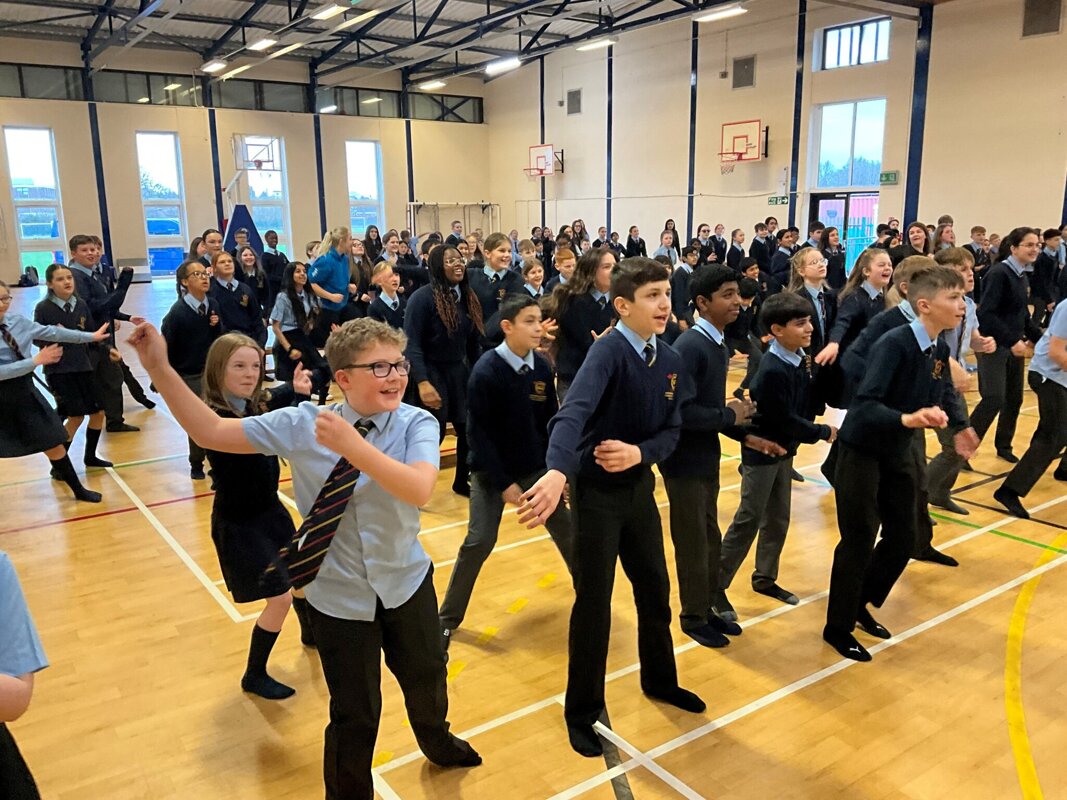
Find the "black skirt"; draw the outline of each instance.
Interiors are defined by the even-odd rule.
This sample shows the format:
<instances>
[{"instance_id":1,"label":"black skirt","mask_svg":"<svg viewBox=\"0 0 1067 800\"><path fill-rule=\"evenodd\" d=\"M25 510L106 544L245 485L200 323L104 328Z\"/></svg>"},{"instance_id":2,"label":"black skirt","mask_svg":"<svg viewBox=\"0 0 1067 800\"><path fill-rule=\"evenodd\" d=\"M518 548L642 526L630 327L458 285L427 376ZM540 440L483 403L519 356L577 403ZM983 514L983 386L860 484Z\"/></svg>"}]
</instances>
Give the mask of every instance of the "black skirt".
<instances>
[{"instance_id":1,"label":"black skirt","mask_svg":"<svg viewBox=\"0 0 1067 800\"><path fill-rule=\"evenodd\" d=\"M0 796L7 800L40 800L40 795L31 773L6 725L0 722Z\"/></svg>"},{"instance_id":2,"label":"black skirt","mask_svg":"<svg viewBox=\"0 0 1067 800\"><path fill-rule=\"evenodd\" d=\"M426 361L427 377L441 398L442 404L440 409L428 409L442 424L450 422L454 425L465 425L467 416L467 387L470 375L470 369L464 361L440 362Z\"/></svg>"},{"instance_id":3,"label":"black skirt","mask_svg":"<svg viewBox=\"0 0 1067 800\"><path fill-rule=\"evenodd\" d=\"M32 376L28 374L0 382L0 458L12 458L43 452L66 442L67 435L55 410L51 408L34 385Z\"/></svg>"},{"instance_id":4,"label":"black skirt","mask_svg":"<svg viewBox=\"0 0 1067 800\"><path fill-rule=\"evenodd\" d=\"M88 416L100 411L103 407L92 371L80 372L54 373L45 376L55 398L57 414L61 417Z\"/></svg>"},{"instance_id":5,"label":"black skirt","mask_svg":"<svg viewBox=\"0 0 1067 800\"><path fill-rule=\"evenodd\" d=\"M270 564L277 562L279 550L295 536L295 526L287 511L276 498L267 509L257 515L235 520L215 509L212 514L211 531L225 583L235 602L244 603L284 594L291 587L283 572L277 570L264 574Z\"/></svg>"}]
</instances>

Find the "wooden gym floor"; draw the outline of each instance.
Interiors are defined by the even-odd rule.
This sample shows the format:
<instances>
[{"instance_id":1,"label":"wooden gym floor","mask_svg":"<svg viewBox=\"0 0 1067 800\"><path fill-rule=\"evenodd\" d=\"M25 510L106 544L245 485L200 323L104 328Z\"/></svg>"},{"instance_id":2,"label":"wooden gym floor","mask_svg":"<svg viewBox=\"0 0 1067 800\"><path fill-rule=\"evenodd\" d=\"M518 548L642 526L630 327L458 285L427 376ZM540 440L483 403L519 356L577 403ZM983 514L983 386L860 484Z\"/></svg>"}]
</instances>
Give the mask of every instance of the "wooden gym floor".
<instances>
[{"instance_id":1,"label":"wooden gym floor","mask_svg":"<svg viewBox=\"0 0 1067 800\"><path fill-rule=\"evenodd\" d=\"M417 751L395 682L385 671L383 715L375 762L381 798L755 798L992 798L1065 796L1066 774L1063 664L1067 653L1062 597L1067 584L1067 487L1047 474L1025 501L1036 519L1022 522L994 509L991 494L1009 465L995 457L989 444L960 479L955 497L972 511L966 518L937 512L936 544L961 560L958 570L913 562L878 618L897 636L872 648L873 664L842 661L820 638L832 551L837 540L833 496L818 471L826 446L803 447L795 462L808 481L794 485L792 525L780 582L803 599L793 608L750 592L744 566L731 594L746 631L723 651L701 649L674 628L681 682L708 701L706 715L690 715L643 698L637 678L635 614L628 584L618 570L607 691L613 746L604 759L583 759L570 751L561 717L570 593L566 570L544 530L526 531L506 515L497 549L486 563L465 626L454 638L449 667L451 722L484 755L483 767L449 772L430 766ZM32 709L12 727L46 798L98 800L102 798L313 798L322 796L320 760L328 697L315 652L300 646L295 619L286 625L271 661L272 674L299 690L293 699L275 703L245 696L238 685L258 604L234 606L225 592L209 535L209 485L188 479L185 437L162 405L149 412L127 401L127 420L142 427L141 434L104 435L101 452L118 466L89 473L87 484L105 495L101 506L74 503L66 490L48 479L43 456L0 462L0 485L6 489L0 543L17 567L52 667L38 675ZM466 501L450 492L451 470L445 470L423 518L422 542L436 564L435 583L440 598L465 531ZM158 322L174 297L172 281L133 287L126 308ZM720 524L726 530L738 498L737 445L727 440L721 470ZM1021 454L1036 423L1035 399L1028 390L1015 444ZM29 315L44 290L15 289L15 311ZM657 491L666 526L666 496ZM81 435L72 452L80 464Z\"/></svg>"}]
</instances>

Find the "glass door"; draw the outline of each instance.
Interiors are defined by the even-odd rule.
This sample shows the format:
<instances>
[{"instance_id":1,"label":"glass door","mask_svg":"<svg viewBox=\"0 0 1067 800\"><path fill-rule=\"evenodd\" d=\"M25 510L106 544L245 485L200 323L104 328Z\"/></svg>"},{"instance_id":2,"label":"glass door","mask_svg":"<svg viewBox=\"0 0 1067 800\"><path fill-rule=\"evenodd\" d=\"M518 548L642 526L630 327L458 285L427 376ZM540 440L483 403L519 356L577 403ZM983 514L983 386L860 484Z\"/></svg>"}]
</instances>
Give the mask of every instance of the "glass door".
<instances>
[{"instance_id":1,"label":"glass door","mask_svg":"<svg viewBox=\"0 0 1067 800\"><path fill-rule=\"evenodd\" d=\"M828 227L839 228L842 244L846 252L846 271L850 272L853 265L861 252L874 240L878 219L879 194L875 192L838 192L823 194L812 194L810 209L810 221L819 220Z\"/></svg>"}]
</instances>

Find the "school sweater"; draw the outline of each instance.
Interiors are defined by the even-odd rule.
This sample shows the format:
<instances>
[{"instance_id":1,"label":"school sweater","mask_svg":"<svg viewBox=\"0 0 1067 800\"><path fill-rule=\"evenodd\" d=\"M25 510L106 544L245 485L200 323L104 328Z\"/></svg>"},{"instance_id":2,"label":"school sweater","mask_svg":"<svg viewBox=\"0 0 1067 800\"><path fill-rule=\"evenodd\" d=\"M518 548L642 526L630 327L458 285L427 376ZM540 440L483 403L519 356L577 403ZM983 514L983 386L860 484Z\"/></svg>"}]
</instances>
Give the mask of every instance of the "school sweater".
<instances>
[{"instance_id":1,"label":"school sweater","mask_svg":"<svg viewBox=\"0 0 1067 800\"><path fill-rule=\"evenodd\" d=\"M758 308L754 302L747 307L743 305L740 308L737 318L725 327L724 333L727 343L746 340L753 329Z\"/></svg>"},{"instance_id":2,"label":"school sweater","mask_svg":"<svg viewBox=\"0 0 1067 800\"><path fill-rule=\"evenodd\" d=\"M761 271L769 271L771 267L771 262L773 254L773 246L768 238L761 242L757 238L754 238L751 243L749 249L749 256L756 259Z\"/></svg>"},{"instance_id":3,"label":"school sweater","mask_svg":"<svg viewBox=\"0 0 1067 800\"><path fill-rule=\"evenodd\" d=\"M406 354L411 363L411 380L416 383L429 379L427 363L476 363L481 353L478 331L468 315L465 301L461 300L457 304L459 323L457 330L450 335L435 308L432 285L426 285L417 290L408 301L404 316L404 330L408 340Z\"/></svg>"},{"instance_id":4,"label":"school sweater","mask_svg":"<svg viewBox=\"0 0 1067 800\"><path fill-rule=\"evenodd\" d=\"M467 269L467 277L470 288L477 296L481 305L483 318L485 322L485 334L482 338L482 349L488 349L503 341L503 336L497 314L500 304L507 295L525 293L523 277L511 270L504 270L496 282L492 282L482 266Z\"/></svg>"},{"instance_id":5,"label":"school sweater","mask_svg":"<svg viewBox=\"0 0 1067 800\"><path fill-rule=\"evenodd\" d=\"M773 349L766 352L750 385L749 392L757 407L748 430L750 434L773 441L787 450L784 456L769 455L747 448L741 448L742 464L756 466L770 465L794 456L800 443L811 444L830 437L829 425L816 424L810 414L814 381L811 355L802 354L800 366L794 366L776 355Z\"/></svg>"},{"instance_id":6,"label":"school sweater","mask_svg":"<svg viewBox=\"0 0 1067 800\"><path fill-rule=\"evenodd\" d=\"M625 246L625 257L633 257L638 256L647 257L647 248L644 240L639 237L636 241L628 236Z\"/></svg>"},{"instance_id":7,"label":"school sweater","mask_svg":"<svg viewBox=\"0 0 1067 800\"><path fill-rule=\"evenodd\" d=\"M75 295L69 299L73 309L69 314L47 297L38 303L34 312L34 321L42 325L51 326L60 326L67 329L94 332L99 326L95 325L86 302ZM64 344L62 357L58 362L44 366L45 375L83 372L90 372L93 368L89 355L89 344ZM49 345L53 342L40 340L34 342L38 349Z\"/></svg>"},{"instance_id":8,"label":"school sweater","mask_svg":"<svg viewBox=\"0 0 1067 800\"><path fill-rule=\"evenodd\" d=\"M204 301L208 307L206 315L202 317L181 298L174 303L162 321L161 332L167 343L168 351L168 359L171 365L183 377L200 376L203 371L208 351L214 341L226 331L217 302L209 296ZM212 325L210 321L213 314L219 319Z\"/></svg>"},{"instance_id":9,"label":"school sweater","mask_svg":"<svg viewBox=\"0 0 1067 800\"><path fill-rule=\"evenodd\" d=\"M771 276L782 286L788 286L792 270L791 259L791 255L787 254L778 247L772 257L770 271Z\"/></svg>"},{"instance_id":10,"label":"school sweater","mask_svg":"<svg viewBox=\"0 0 1067 800\"><path fill-rule=\"evenodd\" d=\"M677 267L670 278L672 310L678 320L683 320L691 326L694 320L694 313L691 303L690 286L693 276L693 272L690 268Z\"/></svg>"},{"instance_id":11,"label":"school sweater","mask_svg":"<svg viewBox=\"0 0 1067 800\"><path fill-rule=\"evenodd\" d=\"M726 345L716 343L700 329L694 327L682 333L673 345L684 365L678 381L684 385L685 401L681 407L681 431L675 451L660 463L660 471L667 478L702 478L717 474L721 452L719 434L723 433L731 438L739 441L743 439L746 431L737 426L735 413L725 405L726 385L729 355Z\"/></svg>"},{"instance_id":12,"label":"school sweater","mask_svg":"<svg viewBox=\"0 0 1067 800\"><path fill-rule=\"evenodd\" d=\"M1029 274L1030 300L1032 304L1044 306L1053 301L1057 296L1055 287L1058 268L1058 261L1055 255L1051 255L1043 250L1034 263L1033 272Z\"/></svg>"},{"instance_id":13,"label":"school sweater","mask_svg":"<svg viewBox=\"0 0 1067 800\"><path fill-rule=\"evenodd\" d=\"M987 269L983 282L981 301L978 311L979 325L984 335L993 337L998 347L1010 348L1024 338L1035 343L1041 339L1042 331L1032 322L1028 308L1027 281L1025 274L1017 274L1008 263L1002 261Z\"/></svg>"},{"instance_id":14,"label":"school sweater","mask_svg":"<svg viewBox=\"0 0 1067 800\"><path fill-rule=\"evenodd\" d=\"M557 376L565 380L572 381L586 357L593 343L591 331L601 332L607 328L615 318L615 310L609 299L603 310L590 293L571 298L565 312L558 319L559 330L558 334L559 348L556 363Z\"/></svg>"},{"instance_id":15,"label":"school sweater","mask_svg":"<svg viewBox=\"0 0 1067 800\"><path fill-rule=\"evenodd\" d=\"M857 389L867 371L868 357L875 343L890 330L908 324L909 320L898 306L874 315L849 347L840 360L841 365L847 380Z\"/></svg>"},{"instance_id":16,"label":"school sweater","mask_svg":"<svg viewBox=\"0 0 1067 800\"><path fill-rule=\"evenodd\" d=\"M845 285L847 281L846 256L844 249L833 250L828 248L822 251L823 257L827 259L826 283L836 292L839 292Z\"/></svg>"},{"instance_id":17,"label":"school sweater","mask_svg":"<svg viewBox=\"0 0 1067 800\"><path fill-rule=\"evenodd\" d=\"M871 355L869 365L840 431L839 439L860 451L883 460L905 461L916 431L901 424L901 415L926 407L940 406L949 417L949 429L957 433L970 423L955 399L948 362L949 347L940 336L934 340L932 353L928 355L921 350L911 324L895 328L880 338Z\"/></svg>"},{"instance_id":18,"label":"school sweater","mask_svg":"<svg viewBox=\"0 0 1067 800\"><path fill-rule=\"evenodd\" d=\"M234 278L235 288L231 289L225 286L217 279L212 277L208 295L217 304L222 321L227 331L242 333L258 341L264 330L262 308L255 291L247 282Z\"/></svg>"},{"instance_id":19,"label":"school sweater","mask_svg":"<svg viewBox=\"0 0 1067 800\"><path fill-rule=\"evenodd\" d=\"M385 322L394 328L403 330L406 304L406 298L401 294L396 295L397 309L393 308L384 294L380 292L368 306L368 316L373 319Z\"/></svg>"},{"instance_id":20,"label":"school sweater","mask_svg":"<svg viewBox=\"0 0 1067 800\"><path fill-rule=\"evenodd\" d=\"M741 269L740 266L741 260L745 257L745 253L743 249L732 242L726 254L725 263L736 272L740 273Z\"/></svg>"},{"instance_id":21,"label":"school sweater","mask_svg":"<svg viewBox=\"0 0 1067 800\"><path fill-rule=\"evenodd\" d=\"M884 294L879 294L873 300L862 286L847 295L839 301L836 318L830 330L829 341L839 345L839 360L844 355L874 317L884 310L885 302Z\"/></svg>"},{"instance_id":22,"label":"school sweater","mask_svg":"<svg viewBox=\"0 0 1067 800\"><path fill-rule=\"evenodd\" d=\"M648 366L619 330L612 330L593 345L570 387L564 404L549 424L549 443L546 461L547 467L595 484L610 486L625 486L639 479L650 465L661 462L675 450L681 426L680 404L685 399L684 390L677 380L684 365L676 350L662 341L657 341L657 356L653 366ZM640 446L641 463L623 472L608 473L595 463L594 450L601 442L612 439Z\"/></svg>"},{"instance_id":23,"label":"school sweater","mask_svg":"<svg viewBox=\"0 0 1067 800\"><path fill-rule=\"evenodd\" d=\"M518 374L494 349L483 354L472 370L468 385L468 421L467 432L470 450L469 462L472 471L484 472L494 487L501 492L520 478L544 469L548 438L548 424L558 409L552 378L551 367L543 357L535 352L533 370L525 374Z\"/></svg>"}]
</instances>

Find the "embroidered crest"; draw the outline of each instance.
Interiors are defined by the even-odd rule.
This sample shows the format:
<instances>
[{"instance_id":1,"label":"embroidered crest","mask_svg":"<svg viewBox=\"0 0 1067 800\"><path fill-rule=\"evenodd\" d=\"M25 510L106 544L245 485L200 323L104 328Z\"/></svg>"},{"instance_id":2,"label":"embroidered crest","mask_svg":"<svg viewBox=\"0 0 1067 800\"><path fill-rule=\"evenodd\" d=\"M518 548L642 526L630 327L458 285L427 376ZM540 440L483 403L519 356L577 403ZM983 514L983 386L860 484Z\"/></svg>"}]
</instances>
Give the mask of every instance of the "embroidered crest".
<instances>
[{"instance_id":1,"label":"embroidered crest","mask_svg":"<svg viewBox=\"0 0 1067 800\"><path fill-rule=\"evenodd\" d=\"M498 291L498 298L502 300L505 296L506 292L505 288L501 287Z\"/></svg>"},{"instance_id":2,"label":"embroidered crest","mask_svg":"<svg viewBox=\"0 0 1067 800\"><path fill-rule=\"evenodd\" d=\"M677 383L677 373L671 373L667 375L669 385L669 389L664 394L665 398L669 400L673 400L675 396L675 392Z\"/></svg>"},{"instance_id":3,"label":"embroidered crest","mask_svg":"<svg viewBox=\"0 0 1067 800\"><path fill-rule=\"evenodd\" d=\"M812 363L812 359L810 355L805 354L804 359L804 364L807 374L810 378L813 374Z\"/></svg>"},{"instance_id":4,"label":"embroidered crest","mask_svg":"<svg viewBox=\"0 0 1067 800\"><path fill-rule=\"evenodd\" d=\"M548 399L546 393L547 385L545 381L532 381L533 394L529 394L529 400L537 402L544 402Z\"/></svg>"},{"instance_id":5,"label":"embroidered crest","mask_svg":"<svg viewBox=\"0 0 1067 800\"><path fill-rule=\"evenodd\" d=\"M82 330L86 330L86 318L84 315L79 318L78 328Z\"/></svg>"},{"instance_id":6,"label":"embroidered crest","mask_svg":"<svg viewBox=\"0 0 1067 800\"><path fill-rule=\"evenodd\" d=\"M944 366L944 362L939 359L935 361L933 369L932 376L934 380L940 380Z\"/></svg>"},{"instance_id":7,"label":"embroidered crest","mask_svg":"<svg viewBox=\"0 0 1067 800\"><path fill-rule=\"evenodd\" d=\"M249 296L246 294L242 294L240 301L240 305L243 307L247 307L249 303Z\"/></svg>"}]
</instances>

